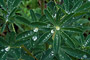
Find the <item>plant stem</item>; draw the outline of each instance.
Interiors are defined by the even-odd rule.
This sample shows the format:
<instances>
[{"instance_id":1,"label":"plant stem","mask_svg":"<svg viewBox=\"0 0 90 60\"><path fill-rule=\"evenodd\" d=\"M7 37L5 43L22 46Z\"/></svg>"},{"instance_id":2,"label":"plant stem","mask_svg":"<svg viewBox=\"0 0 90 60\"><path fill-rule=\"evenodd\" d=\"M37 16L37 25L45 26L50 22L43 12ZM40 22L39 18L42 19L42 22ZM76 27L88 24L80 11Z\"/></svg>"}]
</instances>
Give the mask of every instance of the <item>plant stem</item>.
<instances>
[{"instance_id":1,"label":"plant stem","mask_svg":"<svg viewBox=\"0 0 90 60\"><path fill-rule=\"evenodd\" d=\"M32 56L34 59L39 60L34 56L33 56L31 52L23 45L21 47L26 51L28 55Z\"/></svg>"},{"instance_id":2,"label":"plant stem","mask_svg":"<svg viewBox=\"0 0 90 60\"><path fill-rule=\"evenodd\" d=\"M44 14L43 9L44 11L44 0L41 0L41 14L43 15Z\"/></svg>"},{"instance_id":3,"label":"plant stem","mask_svg":"<svg viewBox=\"0 0 90 60\"><path fill-rule=\"evenodd\" d=\"M16 33L13 23L12 22L12 27L14 32Z\"/></svg>"}]
</instances>

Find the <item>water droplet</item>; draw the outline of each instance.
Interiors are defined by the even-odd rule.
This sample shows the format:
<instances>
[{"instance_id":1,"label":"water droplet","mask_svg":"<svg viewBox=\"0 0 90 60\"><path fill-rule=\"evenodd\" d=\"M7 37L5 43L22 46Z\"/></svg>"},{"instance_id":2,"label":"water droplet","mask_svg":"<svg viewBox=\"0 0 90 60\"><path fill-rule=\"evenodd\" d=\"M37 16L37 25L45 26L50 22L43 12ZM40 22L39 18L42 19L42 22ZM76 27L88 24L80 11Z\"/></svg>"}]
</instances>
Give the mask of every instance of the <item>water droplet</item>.
<instances>
[{"instance_id":1,"label":"water droplet","mask_svg":"<svg viewBox=\"0 0 90 60\"><path fill-rule=\"evenodd\" d=\"M28 37L30 35L28 32Z\"/></svg>"},{"instance_id":2,"label":"water droplet","mask_svg":"<svg viewBox=\"0 0 90 60\"><path fill-rule=\"evenodd\" d=\"M32 31L37 32L38 32L38 28L36 28Z\"/></svg>"},{"instance_id":3,"label":"water droplet","mask_svg":"<svg viewBox=\"0 0 90 60\"><path fill-rule=\"evenodd\" d=\"M90 3L90 0L88 0L89 1Z\"/></svg>"},{"instance_id":4,"label":"water droplet","mask_svg":"<svg viewBox=\"0 0 90 60\"><path fill-rule=\"evenodd\" d=\"M79 24L82 25L84 24Z\"/></svg>"},{"instance_id":5,"label":"water droplet","mask_svg":"<svg viewBox=\"0 0 90 60\"><path fill-rule=\"evenodd\" d=\"M74 16L73 19L75 19Z\"/></svg>"},{"instance_id":6,"label":"water droplet","mask_svg":"<svg viewBox=\"0 0 90 60\"><path fill-rule=\"evenodd\" d=\"M83 58L87 58L87 55L83 55Z\"/></svg>"},{"instance_id":7,"label":"water droplet","mask_svg":"<svg viewBox=\"0 0 90 60\"><path fill-rule=\"evenodd\" d=\"M56 14L52 17L55 18L56 18Z\"/></svg>"},{"instance_id":8,"label":"water droplet","mask_svg":"<svg viewBox=\"0 0 90 60\"><path fill-rule=\"evenodd\" d=\"M8 22L8 18L7 17L6 22Z\"/></svg>"},{"instance_id":9,"label":"water droplet","mask_svg":"<svg viewBox=\"0 0 90 60\"><path fill-rule=\"evenodd\" d=\"M51 33L54 33L54 30L51 30Z\"/></svg>"},{"instance_id":10,"label":"water droplet","mask_svg":"<svg viewBox=\"0 0 90 60\"><path fill-rule=\"evenodd\" d=\"M9 51L10 50L10 46L9 46L5 48L5 51Z\"/></svg>"},{"instance_id":11,"label":"water droplet","mask_svg":"<svg viewBox=\"0 0 90 60\"><path fill-rule=\"evenodd\" d=\"M35 41L37 40L37 36L33 36L32 38L34 42Z\"/></svg>"},{"instance_id":12,"label":"water droplet","mask_svg":"<svg viewBox=\"0 0 90 60\"><path fill-rule=\"evenodd\" d=\"M27 37L27 35L24 36Z\"/></svg>"},{"instance_id":13,"label":"water droplet","mask_svg":"<svg viewBox=\"0 0 90 60\"><path fill-rule=\"evenodd\" d=\"M1 49L2 53L4 50L5 49Z\"/></svg>"},{"instance_id":14,"label":"water droplet","mask_svg":"<svg viewBox=\"0 0 90 60\"><path fill-rule=\"evenodd\" d=\"M58 26L56 26L56 30L60 30L60 27Z\"/></svg>"},{"instance_id":15,"label":"water droplet","mask_svg":"<svg viewBox=\"0 0 90 60\"><path fill-rule=\"evenodd\" d=\"M47 24L47 28L48 28L52 25L49 24Z\"/></svg>"}]
</instances>

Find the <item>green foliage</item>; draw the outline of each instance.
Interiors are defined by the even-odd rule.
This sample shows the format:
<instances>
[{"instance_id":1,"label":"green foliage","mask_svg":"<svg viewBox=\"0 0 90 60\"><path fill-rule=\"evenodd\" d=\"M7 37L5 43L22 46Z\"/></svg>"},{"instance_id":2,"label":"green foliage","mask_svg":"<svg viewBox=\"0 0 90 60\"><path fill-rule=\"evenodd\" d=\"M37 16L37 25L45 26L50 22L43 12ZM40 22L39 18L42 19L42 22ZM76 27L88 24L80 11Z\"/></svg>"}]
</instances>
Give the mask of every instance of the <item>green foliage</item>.
<instances>
[{"instance_id":1,"label":"green foliage","mask_svg":"<svg viewBox=\"0 0 90 60\"><path fill-rule=\"evenodd\" d=\"M87 34L87 36L83 35L87 33L87 31L90 31L90 25L87 26L86 24L90 24L90 22L87 18L89 15L90 5L89 7L90 3L89 1L79 0L63 0L63 2L62 4L58 4L59 0L53 1L51 1L47 0L47 7L46 7L43 12L42 6L40 10L37 8L38 9L30 9L26 10L22 13L28 3L33 3L37 3L39 1L34 0L34 2L30 0L28 0L28 2L24 0L0 0L0 4L1 8L0 7L1 12L0 17L0 60L90 60L90 34ZM41 15L42 11L44 14ZM32 6L34 8L36 7L34 5L34 7ZM26 6L25 7L21 7L24 6ZM38 10L39 12L36 11ZM26 13L29 12L28 14Z\"/></svg>"}]
</instances>

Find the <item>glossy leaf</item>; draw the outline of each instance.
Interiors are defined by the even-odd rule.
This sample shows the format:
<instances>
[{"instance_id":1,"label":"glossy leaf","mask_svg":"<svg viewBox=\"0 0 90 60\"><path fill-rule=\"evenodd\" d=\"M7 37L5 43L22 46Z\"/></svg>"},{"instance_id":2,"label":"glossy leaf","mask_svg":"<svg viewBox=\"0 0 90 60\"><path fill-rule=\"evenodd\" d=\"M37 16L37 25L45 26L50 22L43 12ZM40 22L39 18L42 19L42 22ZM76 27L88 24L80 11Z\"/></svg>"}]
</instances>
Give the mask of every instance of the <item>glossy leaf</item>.
<instances>
[{"instance_id":1,"label":"glossy leaf","mask_svg":"<svg viewBox=\"0 0 90 60\"><path fill-rule=\"evenodd\" d=\"M22 33L21 32L18 36L17 34L16 40L27 39L31 37L32 35L33 37L34 32L32 31L26 31Z\"/></svg>"},{"instance_id":2,"label":"glossy leaf","mask_svg":"<svg viewBox=\"0 0 90 60\"><path fill-rule=\"evenodd\" d=\"M79 12L83 10L85 10L89 8L90 8L89 4L90 6L90 2L88 2L84 4L74 12Z\"/></svg>"},{"instance_id":3,"label":"glossy leaf","mask_svg":"<svg viewBox=\"0 0 90 60\"><path fill-rule=\"evenodd\" d=\"M41 59L42 60L52 60L54 56L54 54L52 50L53 49L47 49L49 50L45 51Z\"/></svg>"},{"instance_id":4,"label":"glossy leaf","mask_svg":"<svg viewBox=\"0 0 90 60\"><path fill-rule=\"evenodd\" d=\"M50 23L55 24L54 20L50 13L46 10L45 9L45 14Z\"/></svg>"},{"instance_id":5,"label":"glossy leaf","mask_svg":"<svg viewBox=\"0 0 90 60\"><path fill-rule=\"evenodd\" d=\"M53 41L53 49L55 53L56 54L57 54L60 48L61 38L60 34L57 30Z\"/></svg>"},{"instance_id":6,"label":"glossy leaf","mask_svg":"<svg viewBox=\"0 0 90 60\"><path fill-rule=\"evenodd\" d=\"M8 45L8 42L1 37L0 38L0 45L4 46Z\"/></svg>"},{"instance_id":7,"label":"glossy leaf","mask_svg":"<svg viewBox=\"0 0 90 60\"><path fill-rule=\"evenodd\" d=\"M32 21L37 22L37 19L33 10L30 10L31 18L32 16Z\"/></svg>"},{"instance_id":8,"label":"glossy leaf","mask_svg":"<svg viewBox=\"0 0 90 60\"><path fill-rule=\"evenodd\" d=\"M68 37L70 36L68 35L64 32L62 32L62 36L63 36L66 43L68 45L72 48L76 47L75 46L73 41L72 38ZM65 40L65 38L66 38L66 39Z\"/></svg>"},{"instance_id":9,"label":"glossy leaf","mask_svg":"<svg viewBox=\"0 0 90 60\"><path fill-rule=\"evenodd\" d=\"M62 28L63 30L73 32L83 32L81 29L77 28Z\"/></svg>"},{"instance_id":10,"label":"glossy leaf","mask_svg":"<svg viewBox=\"0 0 90 60\"><path fill-rule=\"evenodd\" d=\"M74 57L81 59L90 59L90 54L87 53L83 51L77 49L73 49L65 47L62 49L68 54Z\"/></svg>"},{"instance_id":11,"label":"glossy leaf","mask_svg":"<svg viewBox=\"0 0 90 60\"><path fill-rule=\"evenodd\" d=\"M30 21L23 17L19 16L17 16L16 19L19 19L17 21L21 22L27 25L30 25Z\"/></svg>"},{"instance_id":12,"label":"glossy leaf","mask_svg":"<svg viewBox=\"0 0 90 60\"><path fill-rule=\"evenodd\" d=\"M45 43L45 42L49 40L52 35L52 33L48 32L45 33L40 37L36 43L36 44L40 44L41 45Z\"/></svg>"}]
</instances>

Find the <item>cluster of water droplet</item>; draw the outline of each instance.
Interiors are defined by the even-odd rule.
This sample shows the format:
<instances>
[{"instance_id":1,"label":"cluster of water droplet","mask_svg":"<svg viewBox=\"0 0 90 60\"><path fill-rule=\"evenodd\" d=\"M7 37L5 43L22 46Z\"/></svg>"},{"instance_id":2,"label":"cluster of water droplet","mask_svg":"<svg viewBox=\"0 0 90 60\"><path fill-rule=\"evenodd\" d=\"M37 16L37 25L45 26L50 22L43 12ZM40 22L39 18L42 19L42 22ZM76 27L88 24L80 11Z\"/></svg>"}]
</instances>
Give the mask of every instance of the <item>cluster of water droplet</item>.
<instances>
[{"instance_id":1,"label":"cluster of water droplet","mask_svg":"<svg viewBox=\"0 0 90 60\"><path fill-rule=\"evenodd\" d=\"M83 46L86 47L89 42L89 39L88 39Z\"/></svg>"},{"instance_id":2,"label":"cluster of water droplet","mask_svg":"<svg viewBox=\"0 0 90 60\"><path fill-rule=\"evenodd\" d=\"M30 31L30 32L22 36L23 37L19 39L21 39L25 38L31 35L32 34L34 33Z\"/></svg>"},{"instance_id":3,"label":"cluster of water droplet","mask_svg":"<svg viewBox=\"0 0 90 60\"><path fill-rule=\"evenodd\" d=\"M45 42L51 35L51 33L50 33L44 38L43 42Z\"/></svg>"}]
</instances>

